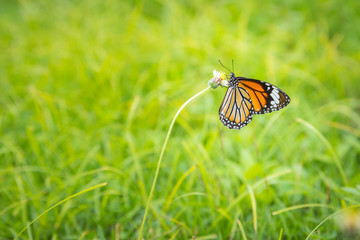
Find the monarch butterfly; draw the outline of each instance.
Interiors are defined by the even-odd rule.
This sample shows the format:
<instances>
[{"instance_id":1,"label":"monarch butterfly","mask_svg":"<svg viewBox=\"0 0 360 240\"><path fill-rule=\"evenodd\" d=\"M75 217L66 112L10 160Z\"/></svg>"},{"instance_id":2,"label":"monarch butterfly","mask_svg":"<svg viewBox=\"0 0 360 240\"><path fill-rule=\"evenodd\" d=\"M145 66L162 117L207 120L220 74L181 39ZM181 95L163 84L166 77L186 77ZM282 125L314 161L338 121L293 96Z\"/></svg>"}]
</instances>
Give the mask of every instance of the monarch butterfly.
<instances>
[{"instance_id":1,"label":"monarch butterfly","mask_svg":"<svg viewBox=\"0 0 360 240\"><path fill-rule=\"evenodd\" d=\"M228 88L219 110L219 116L222 123L230 129L240 129L246 126L252 119L253 115L269 113L285 107L290 103L290 98L286 93L277 87L269 83L254 79L242 77L235 77L235 73L230 73L229 83Z\"/></svg>"}]
</instances>

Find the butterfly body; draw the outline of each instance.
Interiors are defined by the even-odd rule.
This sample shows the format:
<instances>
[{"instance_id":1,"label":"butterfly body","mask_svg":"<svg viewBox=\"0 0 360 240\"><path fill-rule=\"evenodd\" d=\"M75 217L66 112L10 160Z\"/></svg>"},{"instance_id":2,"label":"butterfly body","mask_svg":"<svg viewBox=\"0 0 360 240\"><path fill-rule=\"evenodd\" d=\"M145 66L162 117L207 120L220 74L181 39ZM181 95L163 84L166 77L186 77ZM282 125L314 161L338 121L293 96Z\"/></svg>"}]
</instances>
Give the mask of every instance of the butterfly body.
<instances>
[{"instance_id":1,"label":"butterfly body","mask_svg":"<svg viewBox=\"0 0 360 240\"><path fill-rule=\"evenodd\" d=\"M269 113L280 109L286 106L290 103L290 98L286 93L277 87L269 83L254 79L242 77L236 77L234 73L230 73L229 83L227 91L219 110L219 116L222 123L230 129L240 129L248 124L252 119L254 115Z\"/></svg>"}]
</instances>

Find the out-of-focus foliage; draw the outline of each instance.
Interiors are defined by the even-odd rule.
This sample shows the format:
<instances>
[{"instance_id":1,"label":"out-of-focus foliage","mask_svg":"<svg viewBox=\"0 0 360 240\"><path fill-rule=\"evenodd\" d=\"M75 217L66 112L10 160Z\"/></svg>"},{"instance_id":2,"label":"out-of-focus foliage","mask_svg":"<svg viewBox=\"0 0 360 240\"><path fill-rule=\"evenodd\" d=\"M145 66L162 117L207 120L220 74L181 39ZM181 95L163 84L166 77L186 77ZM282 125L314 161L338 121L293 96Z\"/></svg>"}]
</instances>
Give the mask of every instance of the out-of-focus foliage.
<instances>
[{"instance_id":1,"label":"out-of-focus foliage","mask_svg":"<svg viewBox=\"0 0 360 240\"><path fill-rule=\"evenodd\" d=\"M134 239L138 234L160 151L171 119L184 101L205 87L214 69L225 71L218 63L218 58L230 68L234 58L234 74L268 81L282 88L292 99L290 105L279 112L258 116L245 128L239 131L231 131L222 125L216 114L226 89L211 90L189 105L180 115L165 153L144 234L145 239L188 239L194 236L210 239L237 239L241 238L240 222L248 239L277 239L283 228L282 239L303 239L326 217L344 207L359 204L360 186L360 112L360 54L359 47L360 5L359 1L248 1L99 1L3 1L0 11L0 238L12 238L30 221L61 200L88 187L107 181L108 186L79 196L59 206L43 216L20 236L24 239L93 239ZM314 233L315 239L353 239L360 236L358 232L350 233L337 221L330 219ZM303 204L317 204L275 215L274 211ZM256 202L257 229L254 229L254 205L250 200L249 189L253 189ZM196 169L184 178L185 173L195 165Z\"/></svg>"}]
</instances>

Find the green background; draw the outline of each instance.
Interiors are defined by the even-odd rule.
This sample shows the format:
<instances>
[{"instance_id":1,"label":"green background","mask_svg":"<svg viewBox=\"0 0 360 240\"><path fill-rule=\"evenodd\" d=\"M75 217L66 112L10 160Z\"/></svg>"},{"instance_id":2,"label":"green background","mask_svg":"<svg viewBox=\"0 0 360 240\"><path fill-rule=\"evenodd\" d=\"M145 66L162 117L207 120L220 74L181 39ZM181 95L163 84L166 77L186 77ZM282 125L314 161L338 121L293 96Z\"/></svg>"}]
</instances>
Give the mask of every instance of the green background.
<instances>
[{"instance_id":1,"label":"green background","mask_svg":"<svg viewBox=\"0 0 360 240\"><path fill-rule=\"evenodd\" d=\"M78 196L49 211L20 235L21 239L135 239L138 235L160 152L170 123L175 113L186 100L206 87L214 69L226 71L218 62L219 58L229 69L233 58L235 75L269 81L285 91L291 98L291 104L279 112L256 116L248 126L239 131L227 129L219 120L218 110L226 89L209 90L185 108L178 118L166 149L143 236L147 239L241 239L240 222L248 239L304 239L323 220L337 210L358 204L360 199L360 79L360 32L360 1L202 1L59 1L3 1L0 11L0 239L13 238L33 219L61 200L94 185L105 182L109 184ZM350 214L340 214L324 223L314 234L314 239L353 239L359 236L360 229L350 225L360 219L360 213L356 209ZM303 204L317 204L275 215L274 211Z\"/></svg>"}]
</instances>

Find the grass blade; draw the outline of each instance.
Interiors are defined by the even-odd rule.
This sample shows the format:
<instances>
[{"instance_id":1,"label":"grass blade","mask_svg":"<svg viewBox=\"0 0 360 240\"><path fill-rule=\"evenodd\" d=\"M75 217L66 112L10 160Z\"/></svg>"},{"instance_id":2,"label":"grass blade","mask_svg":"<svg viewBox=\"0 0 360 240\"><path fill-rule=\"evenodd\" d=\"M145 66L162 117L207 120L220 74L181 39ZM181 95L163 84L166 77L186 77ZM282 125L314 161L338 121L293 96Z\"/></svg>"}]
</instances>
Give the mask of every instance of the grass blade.
<instances>
[{"instance_id":1,"label":"grass blade","mask_svg":"<svg viewBox=\"0 0 360 240\"><path fill-rule=\"evenodd\" d=\"M295 120L302 124L309 129L315 133L327 147L330 151L332 155L334 161L338 168L343 179L344 184L347 185L347 181L348 182L343 170L342 165L341 167L340 161L335 152L333 148L329 142L319 130L317 129L311 124L303 119L298 118Z\"/></svg>"},{"instance_id":2,"label":"grass blade","mask_svg":"<svg viewBox=\"0 0 360 240\"><path fill-rule=\"evenodd\" d=\"M41 217L59 205L77 196L87 192L107 185L107 182L105 182L86 189L82 191L72 195L66 198L52 206L42 213L37 217L34 219L29 223L18 233L14 239L15 240L32 224L36 221Z\"/></svg>"},{"instance_id":3,"label":"grass blade","mask_svg":"<svg viewBox=\"0 0 360 240\"><path fill-rule=\"evenodd\" d=\"M242 224L240 220L238 218L237 223L240 229L242 236L244 240L247 240L247 238Z\"/></svg>"},{"instance_id":4,"label":"grass blade","mask_svg":"<svg viewBox=\"0 0 360 240\"><path fill-rule=\"evenodd\" d=\"M310 233L305 240L311 239L310 238L316 230L328 220L338 214L346 210L354 208L360 207L360 203L359 205L355 205L339 210L332 214L327 217L314 228Z\"/></svg>"},{"instance_id":5,"label":"grass blade","mask_svg":"<svg viewBox=\"0 0 360 240\"><path fill-rule=\"evenodd\" d=\"M174 196L181 184L187 176L197 168L197 167L198 166L194 165L186 172L182 175L173 188L165 204L163 211L166 212L168 209Z\"/></svg>"},{"instance_id":6,"label":"grass blade","mask_svg":"<svg viewBox=\"0 0 360 240\"><path fill-rule=\"evenodd\" d=\"M252 188L250 185L247 186L251 200L252 207L253 219L253 225L255 233L257 234L257 209L255 196Z\"/></svg>"},{"instance_id":7,"label":"grass blade","mask_svg":"<svg viewBox=\"0 0 360 240\"><path fill-rule=\"evenodd\" d=\"M328 208L333 209L331 206L324 204L312 203L308 203L310 204L303 204L289 207L273 212L272 215L277 215L285 212L294 210L303 208L314 207L324 207Z\"/></svg>"}]
</instances>

